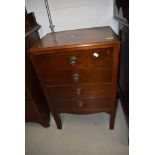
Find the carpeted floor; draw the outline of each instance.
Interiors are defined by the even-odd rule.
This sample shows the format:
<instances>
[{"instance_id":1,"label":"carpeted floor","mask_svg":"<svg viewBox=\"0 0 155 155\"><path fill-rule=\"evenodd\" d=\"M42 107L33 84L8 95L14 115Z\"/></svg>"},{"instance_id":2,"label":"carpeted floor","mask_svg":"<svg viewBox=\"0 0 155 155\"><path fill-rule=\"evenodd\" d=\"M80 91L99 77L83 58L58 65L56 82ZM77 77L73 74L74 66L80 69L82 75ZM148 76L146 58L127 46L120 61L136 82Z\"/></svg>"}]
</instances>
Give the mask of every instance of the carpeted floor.
<instances>
[{"instance_id":1,"label":"carpeted floor","mask_svg":"<svg viewBox=\"0 0 155 155\"><path fill-rule=\"evenodd\" d=\"M51 120L51 127L47 128L44 128L40 125L36 123L26 123L26 141L25 143L26 155L129 155L128 144L128 130L123 111L120 102L119 102L117 110L115 125L115 130L109 130L109 115L105 113L101 113L88 115L82 115L61 114L62 118L63 126L62 130L57 130L56 126L52 118Z\"/></svg>"}]
</instances>

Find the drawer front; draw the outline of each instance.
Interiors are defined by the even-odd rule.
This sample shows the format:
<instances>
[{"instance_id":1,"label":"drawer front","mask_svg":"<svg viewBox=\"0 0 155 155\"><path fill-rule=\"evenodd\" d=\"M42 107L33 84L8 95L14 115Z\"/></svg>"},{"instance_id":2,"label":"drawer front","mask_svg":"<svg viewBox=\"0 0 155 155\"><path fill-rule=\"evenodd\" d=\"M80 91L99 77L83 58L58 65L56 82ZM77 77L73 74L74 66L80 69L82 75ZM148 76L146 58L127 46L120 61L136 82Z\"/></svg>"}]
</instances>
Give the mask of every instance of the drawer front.
<instances>
[{"instance_id":1,"label":"drawer front","mask_svg":"<svg viewBox=\"0 0 155 155\"><path fill-rule=\"evenodd\" d=\"M77 84L81 84L98 83L111 83L112 81L112 68L106 68L104 69L88 70L84 69L73 71L75 70L66 70L60 71L62 70L55 70L48 72L39 72L40 77L43 84L47 85L51 84L52 85L64 85Z\"/></svg>"},{"instance_id":2,"label":"drawer front","mask_svg":"<svg viewBox=\"0 0 155 155\"><path fill-rule=\"evenodd\" d=\"M47 90L48 95L52 100L57 99L67 99L74 98L78 99L80 97L81 99L86 98L91 98L106 97L112 94L112 85L110 84L104 84L100 83L102 84L98 84L82 85L73 86L75 85L56 86L53 86L49 85L45 86L46 92Z\"/></svg>"},{"instance_id":3,"label":"drawer front","mask_svg":"<svg viewBox=\"0 0 155 155\"><path fill-rule=\"evenodd\" d=\"M110 96L106 96L106 97L99 98L95 98L79 99L81 98L77 99L66 99L66 100L64 99L52 100L53 105L56 110L59 111L59 110L63 111L68 110L72 111L76 110L74 111L89 110L91 111L96 110L101 110L106 108L110 108L111 106L111 98Z\"/></svg>"},{"instance_id":4,"label":"drawer front","mask_svg":"<svg viewBox=\"0 0 155 155\"><path fill-rule=\"evenodd\" d=\"M35 55L33 59L34 60L36 65L40 72L41 71L50 71L54 69L61 70L63 66L63 69L70 69L75 68L73 69L90 68L101 68L112 67L113 57L113 49L112 47L110 48L102 48L86 50L74 51L69 52L65 51L54 53L36 54Z\"/></svg>"}]
</instances>

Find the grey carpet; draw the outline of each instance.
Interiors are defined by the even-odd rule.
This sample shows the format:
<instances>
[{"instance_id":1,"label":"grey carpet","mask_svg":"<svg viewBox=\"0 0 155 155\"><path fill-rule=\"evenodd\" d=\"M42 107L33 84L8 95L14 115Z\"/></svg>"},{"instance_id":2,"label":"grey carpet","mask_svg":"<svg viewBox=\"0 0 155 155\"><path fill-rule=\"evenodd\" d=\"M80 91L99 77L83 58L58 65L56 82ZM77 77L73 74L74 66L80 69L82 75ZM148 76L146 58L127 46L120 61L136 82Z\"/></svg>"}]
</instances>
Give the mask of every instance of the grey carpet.
<instances>
[{"instance_id":1,"label":"grey carpet","mask_svg":"<svg viewBox=\"0 0 155 155\"><path fill-rule=\"evenodd\" d=\"M101 113L88 115L81 115L61 114L63 125L62 130L57 130L53 119L51 119L51 127L48 128L44 128L40 125L36 123L26 123L26 147L26 155L129 155L128 146L128 130L123 111L120 102L119 102L117 110L115 125L115 130L109 130L109 115L105 113Z\"/></svg>"}]
</instances>

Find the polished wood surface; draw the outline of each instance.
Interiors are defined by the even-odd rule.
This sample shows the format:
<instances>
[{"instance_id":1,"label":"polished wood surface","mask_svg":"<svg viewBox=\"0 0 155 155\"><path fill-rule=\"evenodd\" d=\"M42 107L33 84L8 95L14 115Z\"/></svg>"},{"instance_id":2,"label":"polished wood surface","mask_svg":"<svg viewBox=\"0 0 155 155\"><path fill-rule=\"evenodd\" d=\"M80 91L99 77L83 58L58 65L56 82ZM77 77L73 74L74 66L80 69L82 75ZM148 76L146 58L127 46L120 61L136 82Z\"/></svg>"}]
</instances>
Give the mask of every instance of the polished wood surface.
<instances>
[{"instance_id":1,"label":"polished wood surface","mask_svg":"<svg viewBox=\"0 0 155 155\"><path fill-rule=\"evenodd\" d=\"M95 45L93 46L100 45L107 45L112 43L113 44L118 44L119 42L119 41L115 34L110 27L106 26L108 27L100 27L81 29L75 30L71 30L59 32L55 32L54 34L50 33L43 37L39 43L35 45L32 51L34 50L43 52L43 48L44 50L55 49L70 48L90 46Z\"/></svg>"},{"instance_id":2,"label":"polished wood surface","mask_svg":"<svg viewBox=\"0 0 155 155\"><path fill-rule=\"evenodd\" d=\"M120 43L115 34L110 27L100 27L98 28L93 28L60 32L48 34L35 46L29 51L29 55L39 79L41 85L47 100L49 106L57 125L58 130L62 128L60 113L85 114L95 113L100 112L107 112L110 116L110 129L114 128L115 113L116 107L116 89L117 85L118 65L119 51Z\"/></svg>"},{"instance_id":3,"label":"polished wood surface","mask_svg":"<svg viewBox=\"0 0 155 155\"><path fill-rule=\"evenodd\" d=\"M37 54L36 53L34 58L33 58L40 71L43 71L48 70L46 71L52 70L56 68L57 70L60 69L60 70L62 69L61 67L59 68L58 66L63 63L63 69L69 69L67 68L75 69L79 69L84 68L88 69L91 68L91 69L112 67L113 59L112 54L113 56L113 51L112 47L110 48L98 48L85 50L75 50L74 53L71 51L64 50L60 52L55 51L51 51L51 53ZM75 57L75 64L72 64L71 66L72 61L72 57ZM54 54L52 53L55 52Z\"/></svg>"},{"instance_id":4,"label":"polished wood surface","mask_svg":"<svg viewBox=\"0 0 155 155\"><path fill-rule=\"evenodd\" d=\"M73 111L77 111L82 112L84 110L85 112L85 110L89 111L90 109L91 113L93 111L95 112L99 110L103 110L104 112L104 108L110 109L111 101L110 95L105 97L99 98L92 98L82 99L84 100L80 99L72 99L74 98L68 99L62 99L52 100L54 101L54 105L53 106L58 110L56 111L63 110L68 110L68 113L73 113Z\"/></svg>"},{"instance_id":5,"label":"polished wood surface","mask_svg":"<svg viewBox=\"0 0 155 155\"><path fill-rule=\"evenodd\" d=\"M76 87L76 85L65 85L57 86L49 85L45 86L45 88L48 94L51 99L55 99L56 98L61 99L66 98L64 99L75 98L79 98L79 97L83 99L84 98L90 97L91 98L101 97L112 93L112 88L111 84L105 84L101 83L97 84L96 83L94 84L89 84L79 85L79 83Z\"/></svg>"},{"instance_id":6,"label":"polished wood surface","mask_svg":"<svg viewBox=\"0 0 155 155\"><path fill-rule=\"evenodd\" d=\"M45 84L59 85L70 84L83 84L87 82L87 83L100 82L108 83L112 82L112 68L108 68L104 69L98 69L94 70L88 69L70 70L51 70L47 72L48 71L43 72L39 72L39 76L41 77L42 80L40 81ZM79 79L78 80L74 80L74 75L77 74L79 75Z\"/></svg>"}]
</instances>

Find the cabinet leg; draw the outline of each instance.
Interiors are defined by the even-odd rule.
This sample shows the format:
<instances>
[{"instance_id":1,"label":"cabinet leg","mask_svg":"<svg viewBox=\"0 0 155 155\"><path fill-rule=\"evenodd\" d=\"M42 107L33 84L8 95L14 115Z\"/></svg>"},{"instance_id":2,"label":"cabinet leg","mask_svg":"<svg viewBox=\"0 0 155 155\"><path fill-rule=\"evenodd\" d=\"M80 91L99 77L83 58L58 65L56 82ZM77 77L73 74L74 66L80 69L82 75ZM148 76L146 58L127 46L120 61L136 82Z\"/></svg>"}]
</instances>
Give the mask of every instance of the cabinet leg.
<instances>
[{"instance_id":1,"label":"cabinet leg","mask_svg":"<svg viewBox=\"0 0 155 155\"><path fill-rule=\"evenodd\" d=\"M110 122L109 127L110 129L114 129L115 118L115 114L110 114L110 120L109 124Z\"/></svg>"},{"instance_id":2,"label":"cabinet leg","mask_svg":"<svg viewBox=\"0 0 155 155\"><path fill-rule=\"evenodd\" d=\"M62 129L62 125L61 118L59 114L54 114L53 117L56 123L57 127L57 129Z\"/></svg>"}]
</instances>

